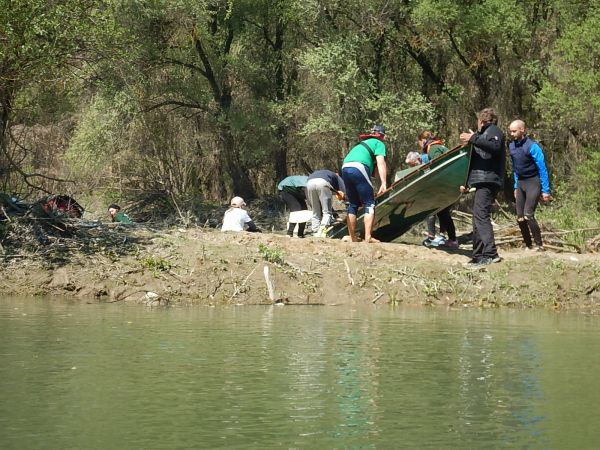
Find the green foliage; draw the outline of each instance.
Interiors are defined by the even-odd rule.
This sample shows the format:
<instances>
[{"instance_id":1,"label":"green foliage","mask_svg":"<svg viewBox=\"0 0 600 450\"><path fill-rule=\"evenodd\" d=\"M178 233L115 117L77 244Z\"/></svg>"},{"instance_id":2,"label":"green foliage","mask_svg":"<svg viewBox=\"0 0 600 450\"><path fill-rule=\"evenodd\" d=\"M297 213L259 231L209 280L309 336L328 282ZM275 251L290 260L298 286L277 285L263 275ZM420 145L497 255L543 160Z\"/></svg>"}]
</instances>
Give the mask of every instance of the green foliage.
<instances>
[{"instance_id":1,"label":"green foliage","mask_svg":"<svg viewBox=\"0 0 600 450\"><path fill-rule=\"evenodd\" d=\"M278 264L280 265L284 264L284 256L282 250L277 248L271 248L266 245L261 243L258 247L259 253L263 259L274 264Z\"/></svg>"},{"instance_id":2,"label":"green foliage","mask_svg":"<svg viewBox=\"0 0 600 450\"><path fill-rule=\"evenodd\" d=\"M148 256L140 260L142 266L152 271L155 276L160 272L166 272L172 269L172 265L169 261L164 258L156 256Z\"/></svg>"},{"instance_id":3,"label":"green foliage","mask_svg":"<svg viewBox=\"0 0 600 450\"><path fill-rule=\"evenodd\" d=\"M553 178L559 180L557 204L547 211L575 222L592 213L582 206L599 202L593 187L598 164L595 148L600 146L600 77L597 64L600 57L600 2L596 0L484 0L480 2L440 0L348 0L344 1L290 0L110 0L106 2L21 0L9 2L0 11L0 151L0 171L10 154L23 170L71 178L77 182L72 194L95 192L111 198L149 202L183 216L204 198L216 200L236 194L271 194L279 177L311 167L336 169L358 134L374 122L383 122L388 129L389 165L392 171L406 151L415 149L415 137L422 129L434 129L453 146L460 132L473 125L473 113L485 105L498 109L502 127L512 117L523 117L543 142ZM62 132L52 143L47 137L54 127ZM568 204L582 209L574 215Z\"/></svg>"},{"instance_id":4,"label":"green foliage","mask_svg":"<svg viewBox=\"0 0 600 450\"><path fill-rule=\"evenodd\" d=\"M108 98L101 95L97 95L87 109L83 111L80 119L71 139L70 146L65 155L65 160L71 173L77 178L83 180L96 179L99 174L110 172L112 158L123 150L126 143L124 136L127 127L135 111L135 105L125 92L120 92L113 98Z\"/></svg>"},{"instance_id":5,"label":"green foliage","mask_svg":"<svg viewBox=\"0 0 600 450\"><path fill-rule=\"evenodd\" d=\"M597 228L600 221L600 149L589 150L589 159L579 165L570 179L559 184L554 193L556 200L550 208L538 207L538 216L540 221L548 223L552 228L564 230L585 229L589 228L592 230L570 233L564 236L566 241L583 247L587 239L598 234Z\"/></svg>"},{"instance_id":6,"label":"green foliage","mask_svg":"<svg viewBox=\"0 0 600 450\"><path fill-rule=\"evenodd\" d=\"M600 72L598 68L598 61L600 57L600 35L597 31L600 27L600 4L589 10L582 20L570 24L557 42L554 52L554 56L549 68L550 76L540 93L536 97L536 106L551 127L559 127L567 130L571 130L578 134L583 134L584 142L590 142L590 137L596 140L600 137Z\"/></svg>"}]
</instances>

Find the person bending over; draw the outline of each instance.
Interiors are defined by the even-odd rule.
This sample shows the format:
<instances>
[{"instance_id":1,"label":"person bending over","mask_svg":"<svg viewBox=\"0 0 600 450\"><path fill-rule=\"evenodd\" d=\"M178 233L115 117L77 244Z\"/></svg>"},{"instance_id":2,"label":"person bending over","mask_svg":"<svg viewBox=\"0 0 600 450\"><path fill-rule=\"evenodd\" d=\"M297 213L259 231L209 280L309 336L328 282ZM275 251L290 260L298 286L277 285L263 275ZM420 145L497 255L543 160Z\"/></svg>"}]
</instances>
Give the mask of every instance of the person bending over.
<instances>
[{"instance_id":1,"label":"person bending over","mask_svg":"<svg viewBox=\"0 0 600 450\"><path fill-rule=\"evenodd\" d=\"M381 125L375 125L368 134L361 135L361 142L352 148L343 161L342 176L346 188L349 205L347 211L347 223L350 239L355 243L358 239L356 235L357 217L358 208L362 205L364 210L365 243L380 242L372 236L372 232L375 215L375 201L371 176L376 168L381 183L378 192L378 196L387 190L387 168L385 159L386 155L385 128Z\"/></svg>"}]
</instances>

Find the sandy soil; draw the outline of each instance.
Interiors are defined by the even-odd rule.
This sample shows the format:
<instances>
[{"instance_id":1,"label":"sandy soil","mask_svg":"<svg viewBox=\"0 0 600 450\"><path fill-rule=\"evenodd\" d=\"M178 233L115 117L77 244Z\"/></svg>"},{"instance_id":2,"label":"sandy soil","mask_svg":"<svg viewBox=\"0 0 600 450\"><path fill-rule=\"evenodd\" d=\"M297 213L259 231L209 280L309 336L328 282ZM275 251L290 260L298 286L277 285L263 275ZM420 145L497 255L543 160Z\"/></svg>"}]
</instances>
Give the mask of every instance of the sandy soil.
<instances>
[{"instance_id":1,"label":"sandy soil","mask_svg":"<svg viewBox=\"0 0 600 450\"><path fill-rule=\"evenodd\" d=\"M470 247L465 245L453 252L425 248L417 243L381 244L352 243L320 238L291 239L279 234L226 233L200 228L154 230L142 226L130 227L100 227L84 242L56 239L46 242L43 250L30 251L5 245L1 264L0 292L6 295L38 295L67 296L89 302L135 302L152 306L180 304L262 304L266 303L343 305L348 304L413 304L455 307L535 307L584 310L594 314L600 312L600 257L596 254L554 253L549 251L541 254L518 250L501 249L502 262L474 270L463 266L469 259ZM264 272L269 267L269 278L275 287L270 296Z\"/></svg>"}]
</instances>

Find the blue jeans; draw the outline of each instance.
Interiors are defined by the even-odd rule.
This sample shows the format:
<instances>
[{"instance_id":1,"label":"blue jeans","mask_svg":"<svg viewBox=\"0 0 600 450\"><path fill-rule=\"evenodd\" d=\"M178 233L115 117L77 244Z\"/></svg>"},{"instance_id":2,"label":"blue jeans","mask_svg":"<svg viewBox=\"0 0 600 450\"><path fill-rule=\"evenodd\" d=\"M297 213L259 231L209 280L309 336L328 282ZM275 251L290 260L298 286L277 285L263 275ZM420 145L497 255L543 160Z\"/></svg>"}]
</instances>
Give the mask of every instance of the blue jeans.
<instances>
[{"instance_id":1,"label":"blue jeans","mask_svg":"<svg viewBox=\"0 0 600 450\"><path fill-rule=\"evenodd\" d=\"M375 203L373 188L371 184L365 178L361 171L353 167L347 167L342 169L342 177L346 187L346 191L349 203L347 211L350 214L357 215L358 208L363 205L367 214L369 210L373 211ZM367 174L369 169L366 167Z\"/></svg>"}]
</instances>

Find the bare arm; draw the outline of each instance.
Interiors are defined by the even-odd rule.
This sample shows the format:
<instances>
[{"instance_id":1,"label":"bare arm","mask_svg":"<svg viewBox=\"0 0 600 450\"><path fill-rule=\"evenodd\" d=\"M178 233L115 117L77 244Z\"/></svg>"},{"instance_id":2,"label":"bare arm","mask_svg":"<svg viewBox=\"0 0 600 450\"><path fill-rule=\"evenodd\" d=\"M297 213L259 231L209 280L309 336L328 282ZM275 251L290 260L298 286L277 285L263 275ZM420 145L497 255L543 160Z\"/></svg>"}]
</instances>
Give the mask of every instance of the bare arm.
<instances>
[{"instance_id":1,"label":"bare arm","mask_svg":"<svg viewBox=\"0 0 600 450\"><path fill-rule=\"evenodd\" d=\"M387 167L385 157L381 155L377 155L376 158L378 173L381 183L381 185L378 191L378 196L387 190Z\"/></svg>"}]
</instances>

